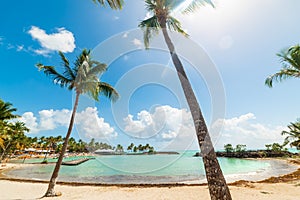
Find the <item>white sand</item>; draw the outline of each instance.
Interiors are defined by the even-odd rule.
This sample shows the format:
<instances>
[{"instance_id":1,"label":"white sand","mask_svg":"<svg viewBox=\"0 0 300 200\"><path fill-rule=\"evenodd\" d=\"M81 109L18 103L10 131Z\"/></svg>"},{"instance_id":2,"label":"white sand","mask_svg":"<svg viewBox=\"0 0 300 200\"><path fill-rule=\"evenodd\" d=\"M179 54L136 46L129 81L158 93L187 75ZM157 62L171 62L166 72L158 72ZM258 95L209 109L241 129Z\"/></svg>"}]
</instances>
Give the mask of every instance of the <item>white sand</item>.
<instances>
[{"instance_id":1,"label":"white sand","mask_svg":"<svg viewBox=\"0 0 300 200\"><path fill-rule=\"evenodd\" d=\"M67 186L57 185L55 188L57 192L62 192L62 196L53 198L45 198L48 199L58 199L67 200L86 199L91 200L95 199L112 200L132 200L136 199L149 200L189 200L210 199L208 188L207 186L198 186L166 187L153 187L149 188L135 187L119 187L115 186L113 187L91 186ZM248 183L243 186L230 186L231 193L234 200L300 200L300 180L284 183L269 184L265 183ZM6 200L21 199L36 199L42 197L46 190L48 185L40 183L14 182L14 181L0 180L0 199ZM12 164L0 164L0 170L5 169L21 167L26 165Z\"/></svg>"},{"instance_id":2,"label":"white sand","mask_svg":"<svg viewBox=\"0 0 300 200\"><path fill-rule=\"evenodd\" d=\"M62 196L49 199L62 199L66 200L85 199L91 200L95 199L116 200L131 200L135 199L152 200L180 200L185 199L189 200L210 199L207 186L186 186L182 187L160 188L155 187L153 188L107 187L81 186L66 186L56 185L56 191L62 192ZM299 182L274 184L251 184L246 187L241 187L231 186L230 188L233 199L240 200L296 200L300 199L300 180ZM11 199L34 199L39 198L43 195L47 188L47 184L15 182L10 181L0 180L0 199L10 200Z\"/></svg>"}]
</instances>

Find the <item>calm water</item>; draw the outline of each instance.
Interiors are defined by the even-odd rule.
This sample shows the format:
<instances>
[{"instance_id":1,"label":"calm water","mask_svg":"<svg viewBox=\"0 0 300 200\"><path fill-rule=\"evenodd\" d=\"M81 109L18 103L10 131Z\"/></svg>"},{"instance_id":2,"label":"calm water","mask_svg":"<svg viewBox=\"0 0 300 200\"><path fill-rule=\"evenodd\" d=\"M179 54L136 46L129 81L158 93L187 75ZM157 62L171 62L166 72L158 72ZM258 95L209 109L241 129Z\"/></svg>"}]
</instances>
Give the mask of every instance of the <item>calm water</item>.
<instances>
[{"instance_id":1,"label":"calm water","mask_svg":"<svg viewBox=\"0 0 300 200\"><path fill-rule=\"evenodd\" d=\"M186 182L194 181L199 182L205 182L205 175L202 160L198 157L193 157L196 151L188 151L178 155L154 155L122 156L97 156L95 160L91 160L77 166L62 166L59 177L59 181L78 182L101 183L163 183ZM276 175L285 174L297 169L296 167L288 165L284 162L268 160L263 161L226 158L219 158L219 161L227 180L231 181L243 179L250 180L259 180ZM21 178L26 178L42 180L46 180L50 178L54 165L50 164L47 165L37 165L11 171L5 175ZM36 158L35 160L28 160L25 162L41 162Z\"/></svg>"}]
</instances>

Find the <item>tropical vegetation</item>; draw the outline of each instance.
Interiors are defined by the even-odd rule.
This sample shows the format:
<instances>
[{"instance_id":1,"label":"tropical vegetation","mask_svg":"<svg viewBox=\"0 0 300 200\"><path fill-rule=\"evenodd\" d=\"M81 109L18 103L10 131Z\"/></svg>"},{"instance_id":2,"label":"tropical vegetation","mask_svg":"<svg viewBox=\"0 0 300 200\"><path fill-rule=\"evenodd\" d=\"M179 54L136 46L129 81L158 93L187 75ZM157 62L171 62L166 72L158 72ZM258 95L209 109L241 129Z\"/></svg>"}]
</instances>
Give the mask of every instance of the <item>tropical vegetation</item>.
<instances>
[{"instance_id":1,"label":"tropical vegetation","mask_svg":"<svg viewBox=\"0 0 300 200\"><path fill-rule=\"evenodd\" d=\"M287 79L292 78L299 78L300 76L300 45L295 45L277 54L278 57L280 57L282 65L282 69L280 70L276 73L272 75L271 75L265 80L265 84L270 87L273 87L273 82L275 81L280 82ZM288 135L285 139L285 144L291 143L290 144L291 147L295 147L300 150L300 121L298 120L294 123L290 123L290 125L288 125L289 131L282 131L282 135Z\"/></svg>"},{"instance_id":2,"label":"tropical vegetation","mask_svg":"<svg viewBox=\"0 0 300 200\"><path fill-rule=\"evenodd\" d=\"M19 116L14 114L14 112L18 110L17 109L12 107L12 103L6 102L1 99L0 100L0 162L1 162L9 155L11 155L15 153L15 152L23 149L26 148L27 143L27 139L25 135L25 133L29 131L29 130L25 125L23 122L17 121L11 121L14 119L18 118Z\"/></svg>"},{"instance_id":3,"label":"tropical vegetation","mask_svg":"<svg viewBox=\"0 0 300 200\"><path fill-rule=\"evenodd\" d=\"M287 79L292 78L299 78L300 76L300 45L296 45L289 48L289 49L277 54L278 57L280 57L282 65L282 69L280 70L276 73L272 75L271 75L265 80L265 84L270 87L273 87L273 82L275 81L280 82Z\"/></svg>"},{"instance_id":4,"label":"tropical vegetation","mask_svg":"<svg viewBox=\"0 0 300 200\"><path fill-rule=\"evenodd\" d=\"M114 101L118 98L118 93L112 86L107 83L100 81L99 76L103 74L107 70L107 65L92 59L90 50L84 49L83 50L74 63L72 68L69 61L62 52L59 52L63 65L64 70L62 73L58 72L54 66L47 66L40 63L36 65L40 71L42 71L53 80L54 83L69 90L75 91L75 100L73 109L68 129L61 151L57 162L50 180L48 188L44 196L49 197L56 196L54 189L63 158L67 148L70 136L71 135L80 95L84 94L88 95L96 101L99 101L99 95L103 95Z\"/></svg>"},{"instance_id":5,"label":"tropical vegetation","mask_svg":"<svg viewBox=\"0 0 300 200\"><path fill-rule=\"evenodd\" d=\"M144 43L147 49L150 43L150 39L161 30L170 53L174 65L176 70L189 107L191 112L199 145L203 156L202 157L204 163L206 175L208 183L211 199L215 200L218 199L231 199L231 195L225 179L217 159L215 151L202 113L198 102L179 56L177 55L175 47L169 35L168 31L172 31L177 32L185 36L189 35L183 30L179 21L172 16L172 12L178 4L178 1L170 0L145 0L146 8L147 12L152 13L151 17L144 20L138 26L144 30ZM192 12L201 5L211 4L211 1L199 0L193 0L184 11L184 13Z\"/></svg>"},{"instance_id":6,"label":"tropical vegetation","mask_svg":"<svg viewBox=\"0 0 300 200\"><path fill-rule=\"evenodd\" d=\"M246 151L246 145L242 144L237 144L235 148L234 148L232 144L225 144L224 147L225 152L229 153L236 152L242 152Z\"/></svg>"},{"instance_id":7,"label":"tropical vegetation","mask_svg":"<svg viewBox=\"0 0 300 200\"><path fill-rule=\"evenodd\" d=\"M288 131L282 131L282 135L287 135L286 139L285 137L285 142L286 144L290 144L291 147L296 147L299 151L300 149L300 122L299 118L296 122L292 123L291 122L289 126L288 124Z\"/></svg>"}]
</instances>

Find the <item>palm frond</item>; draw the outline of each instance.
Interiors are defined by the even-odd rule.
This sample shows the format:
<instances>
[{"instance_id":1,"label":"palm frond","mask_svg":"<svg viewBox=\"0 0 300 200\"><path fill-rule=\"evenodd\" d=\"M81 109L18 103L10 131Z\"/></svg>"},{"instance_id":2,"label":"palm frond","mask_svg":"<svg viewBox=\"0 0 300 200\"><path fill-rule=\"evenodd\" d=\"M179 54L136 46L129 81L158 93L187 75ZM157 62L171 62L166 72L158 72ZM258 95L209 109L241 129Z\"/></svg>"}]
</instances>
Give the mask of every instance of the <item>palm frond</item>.
<instances>
[{"instance_id":1,"label":"palm frond","mask_svg":"<svg viewBox=\"0 0 300 200\"><path fill-rule=\"evenodd\" d=\"M193 12L203 6L210 5L214 8L215 7L212 1L210 0L190 0L190 2L187 6L186 9L183 10L183 14L184 12L185 14Z\"/></svg>"},{"instance_id":2,"label":"palm frond","mask_svg":"<svg viewBox=\"0 0 300 200\"><path fill-rule=\"evenodd\" d=\"M118 93L110 84L103 82L99 82L98 85L98 94L100 94L100 93L107 97L114 102L120 97Z\"/></svg>"},{"instance_id":3,"label":"palm frond","mask_svg":"<svg viewBox=\"0 0 300 200\"><path fill-rule=\"evenodd\" d=\"M0 121L2 121L3 123L3 121L12 119L20 117L21 116L13 114L13 112L15 112L18 110L15 108L13 108L11 103L9 102L4 102L4 101L0 99Z\"/></svg>"},{"instance_id":4,"label":"palm frond","mask_svg":"<svg viewBox=\"0 0 300 200\"><path fill-rule=\"evenodd\" d=\"M67 78L61 74L57 72L53 66L44 66L43 64L39 63L35 66L37 66L39 70L43 70L44 74L50 77L54 82L56 84L60 85L62 87L66 87L70 85L74 80L71 80Z\"/></svg>"},{"instance_id":5,"label":"palm frond","mask_svg":"<svg viewBox=\"0 0 300 200\"><path fill-rule=\"evenodd\" d=\"M146 11L147 10L150 12L154 12L155 8L156 10L157 4L155 0L145 0Z\"/></svg>"},{"instance_id":6,"label":"palm frond","mask_svg":"<svg viewBox=\"0 0 300 200\"><path fill-rule=\"evenodd\" d=\"M298 150L300 147L300 123L299 118L296 122L292 123L291 122L289 126L288 124L289 131L282 131L282 135L289 135L285 138L285 142L290 144L291 147L297 147Z\"/></svg>"},{"instance_id":7,"label":"palm frond","mask_svg":"<svg viewBox=\"0 0 300 200\"><path fill-rule=\"evenodd\" d=\"M76 76L75 75L70 67L69 61L68 60L65 56L60 50L59 53L59 54L61 58L63 66L64 66L65 70L63 74L66 77L71 80L74 80Z\"/></svg>"},{"instance_id":8,"label":"palm frond","mask_svg":"<svg viewBox=\"0 0 300 200\"><path fill-rule=\"evenodd\" d=\"M287 79L294 77L300 77L300 71L293 68L283 68L278 72L270 76L265 80L265 84L269 87L273 87L273 81L280 82Z\"/></svg>"},{"instance_id":9,"label":"palm frond","mask_svg":"<svg viewBox=\"0 0 300 200\"><path fill-rule=\"evenodd\" d=\"M280 53L276 55L281 58L281 62L286 66L293 67L299 70L300 70L300 46L298 45L290 47L287 51L283 51Z\"/></svg>"},{"instance_id":10,"label":"palm frond","mask_svg":"<svg viewBox=\"0 0 300 200\"><path fill-rule=\"evenodd\" d=\"M74 64L74 69L72 69L76 72L77 72L79 67L83 65L84 62L89 60L90 55L91 51L86 49L83 49L83 50L79 56L77 56L77 57ZM77 74L76 75L77 77Z\"/></svg>"},{"instance_id":11,"label":"palm frond","mask_svg":"<svg viewBox=\"0 0 300 200\"><path fill-rule=\"evenodd\" d=\"M107 69L107 65L103 63L92 61L94 62L90 64L96 64L96 66L93 66L89 71L87 74L87 76L91 76L93 75L98 76L105 72Z\"/></svg>"},{"instance_id":12,"label":"palm frond","mask_svg":"<svg viewBox=\"0 0 300 200\"><path fill-rule=\"evenodd\" d=\"M115 9L119 9L121 10L124 3L124 0L105 0L107 1L101 0L93 0L94 3L97 3L97 1L100 5L105 6L105 3L106 1L111 8L117 10Z\"/></svg>"},{"instance_id":13,"label":"palm frond","mask_svg":"<svg viewBox=\"0 0 300 200\"><path fill-rule=\"evenodd\" d=\"M189 35L182 29L181 24L178 20L173 17L170 16L167 20L167 26L169 30L177 32L181 34L182 34L187 37Z\"/></svg>"},{"instance_id":14,"label":"palm frond","mask_svg":"<svg viewBox=\"0 0 300 200\"><path fill-rule=\"evenodd\" d=\"M159 33L160 25L156 16L153 16L147 19L142 21L139 25L140 29L141 27L144 33L144 44L146 48L148 48L150 43L150 39L152 38L154 34L158 34Z\"/></svg>"}]
</instances>

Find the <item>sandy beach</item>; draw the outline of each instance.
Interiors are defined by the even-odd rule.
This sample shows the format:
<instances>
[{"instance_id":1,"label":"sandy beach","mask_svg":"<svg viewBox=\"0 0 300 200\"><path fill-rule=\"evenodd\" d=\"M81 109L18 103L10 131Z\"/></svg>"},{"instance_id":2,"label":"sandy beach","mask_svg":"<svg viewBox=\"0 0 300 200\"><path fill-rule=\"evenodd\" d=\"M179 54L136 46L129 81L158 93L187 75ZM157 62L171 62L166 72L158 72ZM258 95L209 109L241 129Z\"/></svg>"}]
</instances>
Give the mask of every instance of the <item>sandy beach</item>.
<instances>
[{"instance_id":1,"label":"sandy beach","mask_svg":"<svg viewBox=\"0 0 300 200\"><path fill-rule=\"evenodd\" d=\"M118 200L122 199L126 200L139 199L151 200L155 199L160 200L166 200L170 199L175 200L190 199L188 200L199 199L210 199L207 186L194 186L170 187L153 187L149 188L127 187L104 187L82 186L67 186L57 185L56 190L62 192L62 196L53 198L54 199L63 199L67 200L84 199L94 200L103 199ZM237 186L230 186L230 190L232 194L233 199L262 200L295 200L300 199L300 180L292 182L271 184L267 183L253 183ZM47 184L35 183L28 183L16 182L1 180L0 183L0 192L1 194L0 199L10 200L11 199L34 199L39 198L43 195L47 188Z\"/></svg>"},{"instance_id":2,"label":"sandy beach","mask_svg":"<svg viewBox=\"0 0 300 200\"><path fill-rule=\"evenodd\" d=\"M125 199L123 200L140 199L151 200L155 199L162 200L187 199L191 200L196 199L209 199L208 186L179 186L161 187L157 186L153 187L140 187L100 186L82 186L60 185L56 185L56 191L62 192L62 196L53 198L54 199L63 199L67 200L80 199L105 199L116 200ZM290 174L277 177L272 177L263 181L256 182L244 181L240 181L230 184L230 189L233 199L262 200L295 200L300 199L300 167L298 170ZM11 199L36 199L42 197L47 188L47 183L37 183L5 180L1 179L0 182L0 199L10 200ZM1 166L0 170L18 167L20 166L17 164L6 164ZM299 161L293 163L299 165Z\"/></svg>"}]
</instances>

